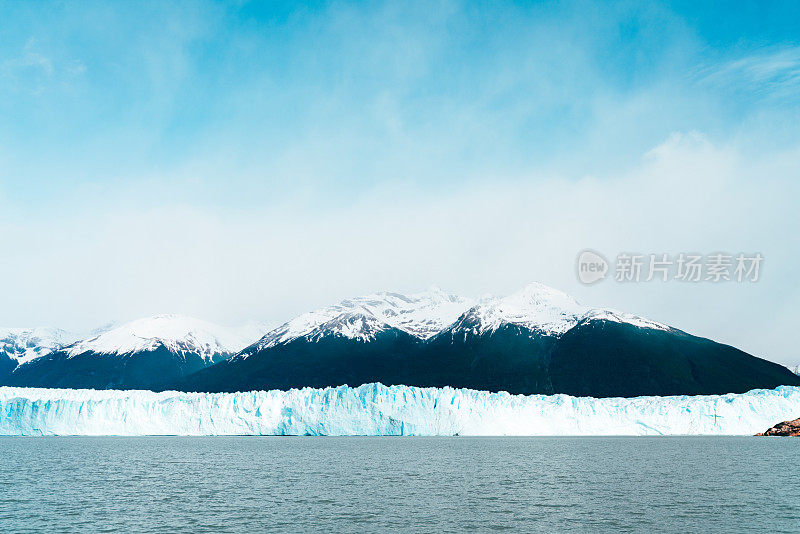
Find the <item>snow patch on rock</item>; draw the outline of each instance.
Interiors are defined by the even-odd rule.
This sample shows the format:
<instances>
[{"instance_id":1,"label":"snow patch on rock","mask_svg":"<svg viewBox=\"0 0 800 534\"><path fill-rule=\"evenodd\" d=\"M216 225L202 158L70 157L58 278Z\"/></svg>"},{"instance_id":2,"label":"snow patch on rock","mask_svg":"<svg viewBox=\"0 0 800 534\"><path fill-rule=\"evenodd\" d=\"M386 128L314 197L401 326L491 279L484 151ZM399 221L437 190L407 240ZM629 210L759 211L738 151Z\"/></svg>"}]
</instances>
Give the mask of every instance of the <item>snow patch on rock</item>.
<instances>
[{"instance_id":1,"label":"snow patch on rock","mask_svg":"<svg viewBox=\"0 0 800 534\"><path fill-rule=\"evenodd\" d=\"M4 354L21 365L41 356L49 354L65 345L73 342L79 337L62 329L42 327L35 328L0 328L0 354Z\"/></svg>"},{"instance_id":2,"label":"snow patch on rock","mask_svg":"<svg viewBox=\"0 0 800 534\"><path fill-rule=\"evenodd\" d=\"M661 330L667 331L673 329L667 325L646 319L635 315L608 309L593 309L586 313L582 318L588 320L603 320L613 322L630 324L637 327Z\"/></svg>"}]
</instances>

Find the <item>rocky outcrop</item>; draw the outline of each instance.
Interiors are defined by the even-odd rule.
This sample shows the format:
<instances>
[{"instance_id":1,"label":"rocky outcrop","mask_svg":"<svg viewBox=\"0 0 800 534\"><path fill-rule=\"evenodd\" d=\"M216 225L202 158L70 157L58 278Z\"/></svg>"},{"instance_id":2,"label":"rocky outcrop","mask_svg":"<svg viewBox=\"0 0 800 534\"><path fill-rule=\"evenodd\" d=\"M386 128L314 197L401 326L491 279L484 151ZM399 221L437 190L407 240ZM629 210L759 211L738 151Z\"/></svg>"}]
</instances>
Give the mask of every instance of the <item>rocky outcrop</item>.
<instances>
[{"instance_id":1,"label":"rocky outcrop","mask_svg":"<svg viewBox=\"0 0 800 534\"><path fill-rule=\"evenodd\" d=\"M782 422L774 426L763 433L756 434L759 436L800 436L800 418L794 420Z\"/></svg>"}]
</instances>

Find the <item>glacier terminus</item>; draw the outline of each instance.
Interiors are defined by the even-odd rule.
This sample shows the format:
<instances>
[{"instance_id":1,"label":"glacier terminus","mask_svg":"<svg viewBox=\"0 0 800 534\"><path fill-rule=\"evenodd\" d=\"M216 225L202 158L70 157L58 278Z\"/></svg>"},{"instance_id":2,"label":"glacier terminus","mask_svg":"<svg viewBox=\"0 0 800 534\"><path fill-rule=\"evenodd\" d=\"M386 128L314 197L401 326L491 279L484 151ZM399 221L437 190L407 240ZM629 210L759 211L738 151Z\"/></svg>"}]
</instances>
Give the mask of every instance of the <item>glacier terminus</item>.
<instances>
[{"instance_id":1,"label":"glacier terminus","mask_svg":"<svg viewBox=\"0 0 800 534\"><path fill-rule=\"evenodd\" d=\"M800 387L781 386L773 390L755 390L743 394L618 398L597 398L562 395L515 395L462 389L389 386L374 383L354 387L311 388L233 393L204 393L52 389L0 387L0 435L302 435L475 436L704 435L751 435L800 412Z\"/></svg>"}]
</instances>

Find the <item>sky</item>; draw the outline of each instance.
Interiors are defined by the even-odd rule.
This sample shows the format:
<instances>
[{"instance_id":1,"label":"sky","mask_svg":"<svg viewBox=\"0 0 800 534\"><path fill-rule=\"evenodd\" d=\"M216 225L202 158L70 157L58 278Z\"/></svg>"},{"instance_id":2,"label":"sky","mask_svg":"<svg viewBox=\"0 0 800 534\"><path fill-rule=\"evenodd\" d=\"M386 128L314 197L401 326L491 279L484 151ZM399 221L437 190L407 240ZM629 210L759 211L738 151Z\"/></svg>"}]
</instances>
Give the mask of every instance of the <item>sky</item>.
<instances>
[{"instance_id":1,"label":"sky","mask_svg":"<svg viewBox=\"0 0 800 534\"><path fill-rule=\"evenodd\" d=\"M0 325L80 329L162 313L180 313L230 325L255 320L274 323L350 296L383 290L413 292L436 286L461 295L508 294L535 280L566 291L584 303L629 311L782 363L800 363L792 333L800 318L797 276L800 259L800 5L796 2L518 2L151 2L0 2ZM586 247L605 253L760 252L765 260L757 283L604 282L585 287L575 277L575 256Z\"/></svg>"}]
</instances>

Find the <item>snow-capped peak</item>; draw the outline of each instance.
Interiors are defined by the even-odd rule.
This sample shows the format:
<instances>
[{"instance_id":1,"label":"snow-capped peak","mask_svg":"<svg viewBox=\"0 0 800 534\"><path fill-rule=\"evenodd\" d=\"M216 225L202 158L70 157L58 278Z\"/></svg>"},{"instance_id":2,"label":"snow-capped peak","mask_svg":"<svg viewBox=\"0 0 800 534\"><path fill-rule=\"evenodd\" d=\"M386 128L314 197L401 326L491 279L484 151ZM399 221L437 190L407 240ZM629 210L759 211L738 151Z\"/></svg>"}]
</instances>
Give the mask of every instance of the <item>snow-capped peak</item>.
<instances>
[{"instance_id":1,"label":"snow-capped peak","mask_svg":"<svg viewBox=\"0 0 800 534\"><path fill-rule=\"evenodd\" d=\"M800 364L792 366L787 366L794 374L800 376Z\"/></svg>"},{"instance_id":2,"label":"snow-capped peak","mask_svg":"<svg viewBox=\"0 0 800 534\"><path fill-rule=\"evenodd\" d=\"M61 329L43 327L33 328L0 328L0 354L4 354L16 361L20 365L36 358L50 353L69 343L75 342L77 336Z\"/></svg>"},{"instance_id":3,"label":"snow-capped peak","mask_svg":"<svg viewBox=\"0 0 800 534\"><path fill-rule=\"evenodd\" d=\"M177 354L196 354L209 361L220 355L226 356L234 354L256 340L265 331L258 325L253 323L241 328L224 327L208 322L179 315L169 314L136 320L112 329L99 335L78 342L65 349L70 357L90 351L100 354L128 354L136 352L154 350L162 346Z\"/></svg>"},{"instance_id":4,"label":"snow-capped peak","mask_svg":"<svg viewBox=\"0 0 800 534\"><path fill-rule=\"evenodd\" d=\"M395 328L421 339L426 339L434 335L453 322L467 309L472 305L472 301L465 298L454 296L434 287L427 291L409 295L387 292L377 293L343 300L338 304L300 315L264 336L257 345L258 350L287 342L298 337L313 339L329 334L340 335L348 338L366 341L374 338L376 334L389 328Z\"/></svg>"},{"instance_id":5,"label":"snow-capped peak","mask_svg":"<svg viewBox=\"0 0 800 534\"><path fill-rule=\"evenodd\" d=\"M506 297L485 297L480 303L469 310L459 321L459 326L471 328L481 334L494 331L504 324L513 324L546 334L561 334L575 325L590 308L580 304L568 295L538 282L533 282L518 292Z\"/></svg>"},{"instance_id":6,"label":"snow-capped peak","mask_svg":"<svg viewBox=\"0 0 800 534\"><path fill-rule=\"evenodd\" d=\"M605 320L628 323L643 328L669 329L667 326L632 315L605 309L594 309L579 303L569 295L540 283L531 283L518 292L506 297L485 296L477 301L449 294L435 287L424 292L407 295L385 292L343 300L338 304L303 314L269 332L253 346L253 350L245 350L245 355L303 337L313 341L329 334L364 341L372 340L377 334L390 328L395 328L423 340L428 339L448 328L460 330L468 329L478 334L492 332L506 324L514 324L535 332L551 335L561 335L583 320Z\"/></svg>"},{"instance_id":7,"label":"snow-capped peak","mask_svg":"<svg viewBox=\"0 0 800 534\"><path fill-rule=\"evenodd\" d=\"M480 334L494 331L503 325L510 324L521 326L529 330L549 335L561 335L569 330L582 320L604 320L630 324L640 327L667 330L668 326L633 315L606 309L595 309L581 304L567 294L540 283L535 282L528 285L520 291L506 297L485 297L475 306L462 316L454 327L461 329L468 329Z\"/></svg>"}]
</instances>

